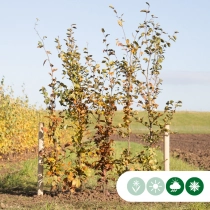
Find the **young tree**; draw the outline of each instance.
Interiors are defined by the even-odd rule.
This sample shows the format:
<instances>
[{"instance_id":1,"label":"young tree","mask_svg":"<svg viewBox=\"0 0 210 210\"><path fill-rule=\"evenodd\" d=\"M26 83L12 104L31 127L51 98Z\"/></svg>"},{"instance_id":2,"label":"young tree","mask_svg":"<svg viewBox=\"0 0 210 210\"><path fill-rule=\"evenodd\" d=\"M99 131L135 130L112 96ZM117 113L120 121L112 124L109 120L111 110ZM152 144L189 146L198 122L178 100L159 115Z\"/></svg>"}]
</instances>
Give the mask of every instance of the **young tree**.
<instances>
[{"instance_id":1,"label":"young tree","mask_svg":"<svg viewBox=\"0 0 210 210\"><path fill-rule=\"evenodd\" d=\"M49 85L52 89L51 97L49 98L45 88L41 88L45 98L45 102L48 106L50 119L48 135L54 144L54 149L46 159L46 163L49 167L49 174L54 177L54 187L61 179L63 182L63 190L70 188L71 192L82 186L86 179L90 168L95 169L95 175L99 175L98 183L101 183L105 194L107 191L107 184L110 179L109 172L116 170L119 175L128 170L159 170L158 163L155 157L155 151L152 147L155 143L161 140L162 136L166 130L165 125L170 123L177 107L181 105L181 101L175 102L171 100L167 102L164 112L157 111L158 105L156 101L160 92L160 86L163 82L160 78L160 74L162 67L162 63L165 58L164 54L167 47L170 47L170 41L176 41L176 32L166 40L166 34L157 22L156 24L154 20L156 18L153 14L148 21L149 7L151 6L147 2L148 10L140 10L147 15L144 22L140 24L131 39L128 38L125 32L122 15L120 17L114 7L110 5L117 17L118 23L123 32L124 40L117 39L116 46L121 47L124 52L122 59L117 58L116 51L112 49L107 41L109 34L102 28L105 55L102 60L101 64L97 64L89 54L87 48L84 49L85 57L85 64L82 65L81 55L74 39L74 29L76 29L76 25L72 24L71 28L67 30L67 39L64 40L67 49L63 51L59 39L54 39L57 44L58 56L61 59L63 68L62 74L71 84L67 84L63 81L57 81L53 74L56 70L51 63L49 56L50 52L45 49L44 42L45 37L41 38L38 44L38 48L44 48L47 58L44 62L48 61L51 69L50 73L52 81ZM133 156L130 151L131 129L132 120L135 120L147 127L148 131L143 137L147 144L146 149ZM114 151L112 147L114 140L111 136L116 132L128 139L128 147L122 152L120 159L114 159ZM69 142L63 146L60 144L59 139L56 135L56 130L60 124L62 129L70 129L74 131ZM117 110L117 104L122 104L124 115L122 121L118 126L114 125L113 119ZM90 115L95 119L95 132L89 139L93 146L86 141L90 123ZM76 161L71 160L64 168L65 154L68 147L69 153L76 153ZM146 114L146 119L133 110L132 104L135 103L143 109ZM64 109L57 116L55 110L55 99L57 98ZM92 161L88 161L88 156L95 157Z\"/></svg>"},{"instance_id":2,"label":"young tree","mask_svg":"<svg viewBox=\"0 0 210 210\"><path fill-rule=\"evenodd\" d=\"M172 36L168 35L168 39L166 42L165 37L166 33L162 29L159 24L154 22L155 16L151 14L151 18L148 20L149 9L150 5L147 2L148 10L141 10L141 12L146 13L144 23L139 24L132 41L129 40L126 35L123 24L124 20L118 14L114 7L110 6L116 14L118 20L118 24L122 29L124 35L124 39L122 42L117 39L117 45L125 51L125 55L121 61L117 63L118 67L121 71L123 77L125 78L122 82L124 83L123 88L123 98L122 100L124 115L123 119L125 123L119 126L125 128L127 132L123 133L121 130L119 134L125 134L128 139L128 150L123 151L120 164L125 163L126 169L121 168L122 172L128 169L128 165L134 161L130 156L130 147L131 119L133 118L148 128L148 133L143 135L143 140L146 141L149 147L145 147L150 157L154 157L155 153L150 147L154 144L161 140L164 133L166 131L165 126L170 123L177 107L181 106L181 101L174 103L173 99L167 102L163 113L159 111L157 111L158 105L156 101L160 92L160 86L163 82L160 78L160 72L162 68L162 63L165 58L164 54L167 47L170 47L170 40L176 41L176 31ZM147 113L147 118L141 117L137 117L131 106L134 101L137 100L137 106L139 106ZM137 160L142 164L142 159L139 154ZM139 73L140 71L143 77L138 79Z\"/></svg>"}]
</instances>

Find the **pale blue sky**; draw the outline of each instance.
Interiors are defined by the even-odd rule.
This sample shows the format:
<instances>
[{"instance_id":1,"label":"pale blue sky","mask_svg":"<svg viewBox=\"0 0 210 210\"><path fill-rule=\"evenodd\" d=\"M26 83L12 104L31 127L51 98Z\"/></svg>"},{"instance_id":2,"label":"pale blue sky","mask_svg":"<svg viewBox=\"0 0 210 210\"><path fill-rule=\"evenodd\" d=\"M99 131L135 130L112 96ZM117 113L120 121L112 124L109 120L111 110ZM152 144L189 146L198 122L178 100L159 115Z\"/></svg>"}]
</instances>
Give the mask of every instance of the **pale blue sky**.
<instances>
[{"instance_id":1,"label":"pale blue sky","mask_svg":"<svg viewBox=\"0 0 210 210\"><path fill-rule=\"evenodd\" d=\"M50 80L48 73L49 68L42 65L45 58L43 50L37 48L38 38L33 28L37 17L40 19L38 30L42 36L47 35L46 47L53 53L52 58L52 63L61 70L60 62L56 53L54 39L59 35L61 39L65 38L66 29L69 28L72 23L76 23L78 28L75 34L75 38L81 50L89 43L89 51L94 57L96 61L101 62L103 48L101 28L105 28L106 32L111 34L109 40L114 43L115 39L122 37L122 33L117 24L115 15L109 7L110 4L116 8L119 14L124 13L126 34L130 35L144 19L144 14L139 11L146 8L145 1L135 0L103 0L99 1L95 0L58 0L39 0L33 1L19 0L20 1L11 0L1 1L0 8L1 43L0 54L0 79L4 74L6 85L12 85L16 96L21 95L21 85L25 83L26 92L31 103L43 104L43 98L39 91L42 86L47 86ZM162 92L158 100L161 109L166 101L171 99L183 101L183 107L178 110L210 111L210 68L209 61L210 55L209 51L210 47L210 29L209 25L210 21L210 0L178 0L174 1L164 0L149 0L151 13L158 17L158 21L164 30L170 34L176 30L180 32L177 37L177 42L172 44L171 48L167 49L164 62L161 76L163 80Z\"/></svg>"}]
</instances>

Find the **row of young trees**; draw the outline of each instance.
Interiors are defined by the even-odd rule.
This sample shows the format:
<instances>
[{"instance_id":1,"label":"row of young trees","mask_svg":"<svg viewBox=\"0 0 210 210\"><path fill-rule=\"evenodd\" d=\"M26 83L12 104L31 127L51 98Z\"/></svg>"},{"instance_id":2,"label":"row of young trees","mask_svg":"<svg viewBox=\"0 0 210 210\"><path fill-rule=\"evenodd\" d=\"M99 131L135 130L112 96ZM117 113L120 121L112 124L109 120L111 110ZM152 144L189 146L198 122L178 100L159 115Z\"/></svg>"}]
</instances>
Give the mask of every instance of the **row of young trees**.
<instances>
[{"instance_id":1,"label":"row of young trees","mask_svg":"<svg viewBox=\"0 0 210 210\"><path fill-rule=\"evenodd\" d=\"M0 83L0 159L8 159L16 157L20 154L24 154L26 152L33 150L37 145L37 124L39 121L44 119L43 115L41 110L38 112L35 106L30 106L28 99L24 91L24 85L23 88L23 97L14 97L14 92L11 86L5 86L5 80L3 76Z\"/></svg>"},{"instance_id":2,"label":"row of young trees","mask_svg":"<svg viewBox=\"0 0 210 210\"><path fill-rule=\"evenodd\" d=\"M170 41L176 41L176 32L171 36L165 33L158 23L155 23L153 14L149 19L149 2L148 9L140 11L146 14L145 20L137 28L131 40L127 38L124 28L122 15L118 15L116 10L112 5L110 7L116 15L118 24L121 28L124 36L122 40L117 40L116 44L124 53L122 59L119 60L115 50L111 48L108 39L108 35L102 27L104 48L103 50L104 56L100 64L95 62L92 55L84 48L85 61L82 65L82 57L74 38L74 31L77 25L73 24L67 31L67 37L64 41L67 49L63 49L59 38L55 39L58 56L61 59L63 68L62 72L63 78L69 80L71 85L64 82L64 80L58 81L54 75L57 70L51 62L50 57L51 52L47 50L44 42L46 38L40 36L35 25L35 29L40 39L38 43L38 48L43 48L46 54L47 58L43 63L48 62L51 69L50 73L51 79L51 92L49 95L45 86L40 90L44 96L48 111L49 124L46 130L49 139L55 146L49 151L43 151L42 154L45 159L44 163L47 167L47 175L53 177L52 190L58 190L61 183L62 190L69 190L73 192L78 188L82 187L91 169L93 169L95 174L99 177L98 180L106 193L106 187L110 177L110 172L119 175L128 170L159 170L158 162L155 157L155 150L151 148L153 144L161 140L162 136L165 131L165 125L170 123L177 107L181 105L181 100L175 103L171 100L167 102L163 112L157 111L158 105L156 101L160 92L160 86L162 82L160 75L162 64L165 58L164 54L167 47L170 47ZM143 139L147 142L147 146L144 151L141 151L137 154L131 154L130 146L131 132L131 125L132 121L136 121L148 128L148 133L143 134ZM123 151L120 158L114 158L113 140L112 135L116 133L127 139L128 144L127 148ZM72 131L71 140L64 145L60 143L60 136L55 134L58 129L68 129ZM117 110L117 105L122 105L124 115L121 123L117 126L113 124L113 119ZM134 103L147 113L146 119L142 118L133 108ZM77 158L70 160L66 164L67 154L74 153ZM55 101L58 101L63 108L60 112L55 110ZM89 124L94 124L94 133L90 135Z\"/></svg>"}]
</instances>

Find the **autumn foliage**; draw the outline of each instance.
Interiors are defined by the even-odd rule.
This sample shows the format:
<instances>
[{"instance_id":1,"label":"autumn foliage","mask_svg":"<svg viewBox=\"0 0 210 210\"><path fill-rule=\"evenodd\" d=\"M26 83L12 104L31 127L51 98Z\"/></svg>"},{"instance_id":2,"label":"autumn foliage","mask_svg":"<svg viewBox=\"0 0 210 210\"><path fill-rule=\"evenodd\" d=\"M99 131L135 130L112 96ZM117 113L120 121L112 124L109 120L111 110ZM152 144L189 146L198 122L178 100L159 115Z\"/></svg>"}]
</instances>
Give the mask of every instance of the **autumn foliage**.
<instances>
[{"instance_id":1,"label":"autumn foliage","mask_svg":"<svg viewBox=\"0 0 210 210\"><path fill-rule=\"evenodd\" d=\"M89 54L88 47L84 48L81 54L73 36L77 26L73 23L67 31L67 36L64 40L65 49L59 38L55 39L57 52L63 67L62 72L55 68L50 59L51 52L46 49L45 43L46 35L42 38L35 27L36 32L39 37L38 48L44 49L46 56L43 65L49 64L51 81L49 85L50 91L43 86L40 90L43 95L47 114L43 117L36 118L37 111L12 104L8 105L10 99L4 100L5 106L1 105L0 108L6 106L13 110L8 114L2 110L0 114L8 121L1 122L0 127L4 132L3 140L9 138L8 145L4 147L5 152L12 148L15 152L27 147L35 146L34 139L37 135L37 129L38 121L45 121L45 141L52 145L50 149L42 151L46 168L46 175L52 178L52 191L69 191L73 193L77 190L82 190L87 178L92 170L98 181L98 185L107 193L107 184L110 180L114 180L125 171L132 170L160 170L153 145L161 139L165 129L165 125L170 124L176 109L182 102L175 103L171 100L167 102L164 112L157 111L158 105L156 100L160 92L162 63L165 58L164 52L171 45L170 41L176 41L176 32L171 36L165 33L158 23L155 23L155 16L148 17L150 6L147 2L148 9L140 11L146 14L145 20L137 28L131 39L125 33L123 16L118 14L114 7L110 6L116 16L117 22L123 33L123 40L116 39L116 47L122 50L123 54L116 55L116 51L109 46L110 35L102 27L102 40L104 44L103 57L100 63L95 63L93 55ZM143 138L147 144L144 151L140 151L136 154L131 154L130 147L131 121L136 121L148 128L148 132L144 134ZM128 147L121 154L120 158L115 158L113 146L114 141L113 134L118 134L127 139ZM118 105L122 105L124 115L120 124L114 125L113 121ZM24 113L22 119L14 123L16 129L8 128L7 124L17 112ZM147 113L147 118L140 117L134 107L138 107ZM13 146L12 141L16 138L22 139L19 147ZM20 128L24 126L31 128L33 132L21 132ZM60 73L65 80L58 81L54 75ZM62 110L56 111L56 103L61 105ZM90 125L94 126L94 131L90 131ZM34 116L27 122L29 115ZM68 158L73 154L75 158ZM28 138L30 143L25 143ZM85 58L83 62L82 56Z\"/></svg>"}]
</instances>

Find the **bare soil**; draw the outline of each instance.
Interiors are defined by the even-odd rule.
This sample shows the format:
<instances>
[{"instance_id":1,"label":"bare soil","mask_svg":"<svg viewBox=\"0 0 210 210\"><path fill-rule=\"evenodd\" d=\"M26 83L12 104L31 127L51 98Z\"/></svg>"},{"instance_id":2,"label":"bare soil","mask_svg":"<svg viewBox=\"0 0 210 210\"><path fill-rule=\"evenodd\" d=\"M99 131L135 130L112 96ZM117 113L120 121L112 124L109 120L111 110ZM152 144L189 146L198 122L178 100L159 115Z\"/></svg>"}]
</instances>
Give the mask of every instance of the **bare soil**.
<instances>
[{"instance_id":1,"label":"bare soil","mask_svg":"<svg viewBox=\"0 0 210 210\"><path fill-rule=\"evenodd\" d=\"M40 197L36 196L36 188L26 192L21 189L16 189L8 191L7 192L0 189L0 209L68 209L122 209L116 207L123 206L123 209L141 209L134 203L128 203L122 200L118 195L116 191L110 192L105 194L105 195L97 190L87 190L83 192L79 192L73 195L66 194L50 195L49 192L45 192L45 195ZM170 137L170 150L172 155L205 170L210 170L210 134L172 134ZM34 152L29 152L20 157L20 160L26 159L30 157L35 157L36 153L34 149ZM133 142L143 143L140 136L133 134L131 138ZM6 160L1 160L0 163L6 165L10 162L17 162L17 157ZM146 203L141 206L145 205L145 209L151 208L153 204L151 203ZM6 168L7 167L0 169L0 173L7 173ZM114 136L115 140L123 141L123 139L118 136ZM168 206L166 202L161 208L171 208ZM181 204L176 203L177 207L184 204ZM164 143L160 143L160 147L162 147Z\"/></svg>"}]
</instances>

